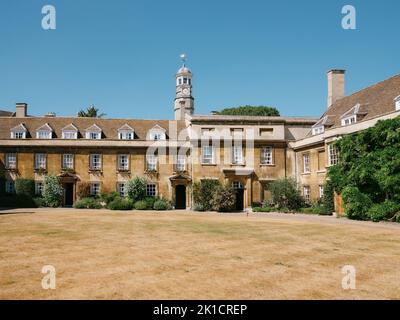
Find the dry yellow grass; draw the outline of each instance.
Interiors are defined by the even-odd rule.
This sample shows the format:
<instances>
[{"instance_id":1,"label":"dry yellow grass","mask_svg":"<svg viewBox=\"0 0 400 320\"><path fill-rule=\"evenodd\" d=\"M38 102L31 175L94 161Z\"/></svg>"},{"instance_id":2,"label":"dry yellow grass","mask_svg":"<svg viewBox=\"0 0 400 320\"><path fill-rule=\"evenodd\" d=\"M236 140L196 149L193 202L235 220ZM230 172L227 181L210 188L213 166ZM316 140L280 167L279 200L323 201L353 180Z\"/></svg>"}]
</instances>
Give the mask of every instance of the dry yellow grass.
<instances>
[{"instance_id":1,"label":"dry yellow grass","mask_svg":"<svg viewBox=\"0 0 400 320\"><path fill-rule=\"evenodd\" d=\"M18 214L0 214L0 299L240 299L363 299L367 298L390 299L400 299L399 281L400 277L400 229L396 227L339 221L334 218L298 218L293 216L196 214L188 213L113 212L105 210L95 211L66 209L50 210L39 209L35 210L19 210ZM357 270L357 290L346 291L341 288L341 268L345 265L354 265ZM43 265L53 265L57 272L57 287L54 291L41 289L42 269Z\"/></svg>"}]
</instances>

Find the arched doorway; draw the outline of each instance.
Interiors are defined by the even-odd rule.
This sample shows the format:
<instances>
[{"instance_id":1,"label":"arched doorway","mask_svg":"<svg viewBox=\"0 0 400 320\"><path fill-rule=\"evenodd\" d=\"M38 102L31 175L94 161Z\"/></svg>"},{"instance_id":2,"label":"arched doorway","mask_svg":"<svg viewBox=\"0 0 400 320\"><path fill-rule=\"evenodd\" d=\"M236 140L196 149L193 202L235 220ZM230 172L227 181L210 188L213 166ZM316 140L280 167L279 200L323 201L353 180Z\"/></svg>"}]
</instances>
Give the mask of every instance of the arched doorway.
<instances>
[{"instance_id":1,"label":"arched doorway","mask_svg":"<svg viewBox=\"0 0 400 320\"><path fill-rule=\"evenodd\" d=\"M234 189L236 194L236 198L235 209L238 211L243 211L244 209L244 189L243 184L239 181L234 181L233 184L233 189Z\"/></svg>"},{"instance_id":2,"label":"arched doorway","mask_svg":"<svg viewBox=\"0 0 400 320\"><path fill-rule=\"evenodd\" d=\"M184 185L177 185L175 188L175 209L186 209L186 186Z\"/></svg>"}]
</instances>

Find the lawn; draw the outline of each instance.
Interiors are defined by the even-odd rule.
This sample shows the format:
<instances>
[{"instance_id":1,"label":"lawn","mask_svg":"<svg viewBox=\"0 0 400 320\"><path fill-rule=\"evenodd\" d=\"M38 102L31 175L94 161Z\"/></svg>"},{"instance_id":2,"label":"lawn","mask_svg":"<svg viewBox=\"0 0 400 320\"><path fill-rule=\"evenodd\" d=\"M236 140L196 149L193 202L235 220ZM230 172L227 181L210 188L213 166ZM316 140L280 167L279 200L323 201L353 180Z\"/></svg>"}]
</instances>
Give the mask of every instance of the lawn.
<instances>
[{"instance_id":1,"label":"lawn","mask_svg":"<svg viewBox=\"0 0 400 320\"><path fill-rule=\"evenodd\" d=\"M259 299L400 299L400 229L395 226L369 223L351 223L346 220L329 217L310 217L298 219L294 216L259 214L247 216L243 214L204 214L185 212L114 212L106 210L42 209L27 209L12 212L0 211L0 299ZM357 272L357 290L343 290L341 286L343 276L341 270L344 265L355 265ZM45 290L41 288L42 275L41 270L44 265L53 265L56 269L56 290Z\"/></svg>"}]
</instances>

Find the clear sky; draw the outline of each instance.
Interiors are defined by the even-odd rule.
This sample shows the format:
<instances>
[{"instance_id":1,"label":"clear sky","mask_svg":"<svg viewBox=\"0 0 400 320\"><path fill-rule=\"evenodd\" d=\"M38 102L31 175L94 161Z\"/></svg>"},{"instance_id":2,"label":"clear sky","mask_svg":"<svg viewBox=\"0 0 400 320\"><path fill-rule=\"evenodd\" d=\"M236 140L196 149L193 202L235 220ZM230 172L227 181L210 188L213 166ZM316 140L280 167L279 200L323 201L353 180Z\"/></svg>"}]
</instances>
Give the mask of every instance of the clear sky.
<instances>
[{"instance_id":1,"label":"clear sky","mask_svg":"<svg viewBox=\"0 0 400 320\"><path fill-rule=\"evenodd\" d=\"M45 0L0 0L0 109L15 109L15 102L28 102L31 115L41 115L53 110L59 115L75 115L78 110L94 104L110 117L173 119L173 101L175 93L174 75L180 65L179 53L188 53L188 65L194 73L193 86L196 114L204 114L226 107L247 104L276 106L286 116L319 116L326 108L326 71L332 68L347 69L346 92L351 93L396 74L400 73L400 1L396 0L324 0L273 0L201 0L196 1L154 0L150 1L126 0L105 1L97 0ZM47 4L54 5L57 11L57 29L45 31L41 28L42 7ZM347 4L355 6L357 13L357 30L345 30L341 28L342 7Z\"/></svg>"}]
</instances>

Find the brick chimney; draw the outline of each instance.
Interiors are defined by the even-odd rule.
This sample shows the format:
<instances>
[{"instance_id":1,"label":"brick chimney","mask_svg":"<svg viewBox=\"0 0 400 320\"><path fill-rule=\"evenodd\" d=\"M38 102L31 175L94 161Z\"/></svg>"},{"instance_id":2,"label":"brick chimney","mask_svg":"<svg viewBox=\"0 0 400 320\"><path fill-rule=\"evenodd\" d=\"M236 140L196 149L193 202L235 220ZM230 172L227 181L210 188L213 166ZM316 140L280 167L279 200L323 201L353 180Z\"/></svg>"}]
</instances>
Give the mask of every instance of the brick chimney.
<instances>
[{"instance_id":1,"label":"brick chimney","mask_svg":"<svg viewBox=\"0 0 400 320\"><path fill-rule=\"evenodd\" d=\"M327 75L328 81L328 92L327 107L329 108L333 103L339 99L343 98L345 95L345 70L342 70L334 69L329 71L328 71Z\"/></svg>"},{"instance_id":2,"label":"brick chimney","mask_svg":"<svg viewBox=\"0 0 400 320\"><path fill-rule=\"evenodd\" d=\"M22 118L27 117L27 104L25 103L16 103L16 117L18 118Z\"/></svg>"}]
</instances>

